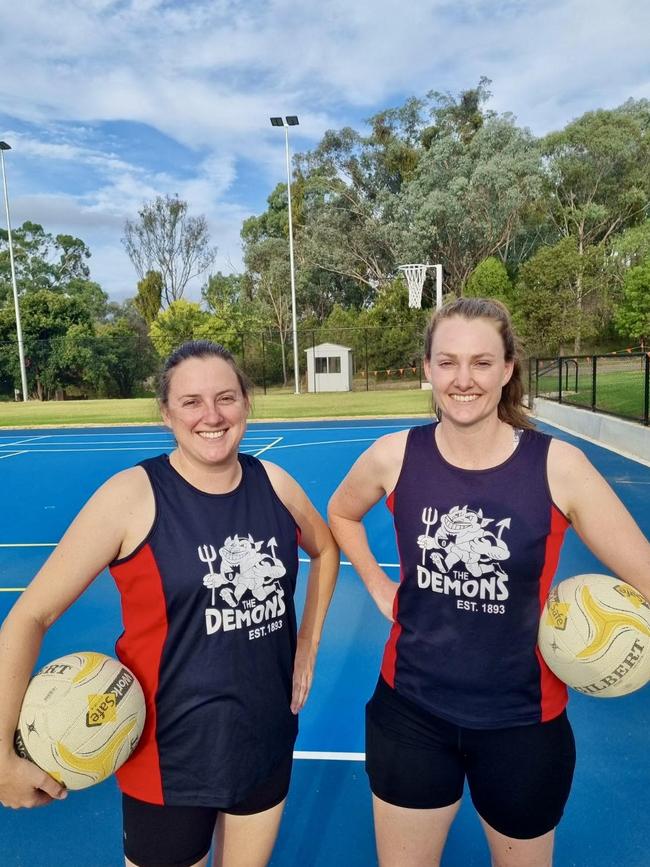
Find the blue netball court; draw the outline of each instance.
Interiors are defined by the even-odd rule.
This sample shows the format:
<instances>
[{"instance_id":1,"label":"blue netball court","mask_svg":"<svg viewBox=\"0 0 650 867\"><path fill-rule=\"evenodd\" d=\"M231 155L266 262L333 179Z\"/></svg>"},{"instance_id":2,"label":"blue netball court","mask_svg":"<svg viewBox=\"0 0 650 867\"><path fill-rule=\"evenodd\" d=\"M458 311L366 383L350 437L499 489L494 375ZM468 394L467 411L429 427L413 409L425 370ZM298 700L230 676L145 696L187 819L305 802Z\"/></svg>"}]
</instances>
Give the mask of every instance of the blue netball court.
<instances>
[{"instance_id":1,"label":"blue netball court","mask_svg":"<svg viewBox=\"0 0 650 867\"><path fill-rule=\"evenodd\" d=\"M293 781L272 867L364 867L375 864L371 803L363 766L363 707L373 690L389 625L376 610L350 564L343 565L325 630L312 693L301 718ZM171 435L162 427L107 428L0 431L0 620L56 544L70 521L91 493L111 474L173 447ZM557 836L555 867L648 867L647 833L650 799L647 729L650 710L649 687L626 698L604 700L572 694L569 709L577 740L578 760L572 796ZM94 788L70 794L66 801L33 811L0 809L0 867L116 867L122 864L120 801L113 779ZM242 450L279 463L301 483L323 515L330 495L358 455L380 435L421 423L422 418L311 423L251 423ZM46 635L41 662L79 649L111 653L121 629L119 599L110 575L106 571ZM607 478L646 534L650 534L650 467L541 424L540 428L576 443ZM479 822L466 795L443 857L444 867L476 867L490 863ZM397 576L397 557L391 516L382 502L367 516L367 527L373 550L389 574ZM561 579L578 573L607 571L584 547L573 531L568 532L557 575ZM304 591L307 566L302 564L298 603Z\"/></svg>"}]
</instances>

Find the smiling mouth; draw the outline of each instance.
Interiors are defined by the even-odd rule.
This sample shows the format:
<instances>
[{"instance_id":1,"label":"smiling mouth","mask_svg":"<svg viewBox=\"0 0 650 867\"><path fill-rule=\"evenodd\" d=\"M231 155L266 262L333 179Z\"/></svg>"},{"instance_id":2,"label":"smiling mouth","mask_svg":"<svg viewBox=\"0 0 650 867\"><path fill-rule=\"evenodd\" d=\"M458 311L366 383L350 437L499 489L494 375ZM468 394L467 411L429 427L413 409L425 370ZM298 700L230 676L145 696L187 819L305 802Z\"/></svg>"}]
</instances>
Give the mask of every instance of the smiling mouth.
<instances>
[{"instance_id":1,"label":"smiling mouth","mask_svg":"<svg viewBox=\"0 0 650 867\"><path fill-rule=\"evenodd\" d=\"M451 394L450 396L454 401L461 402L471 402L478 399L479 395L475 394L468 395L456 394Z\"/></svg>"},{"instance_id":2,"label":"smiling mouth","mask_svg":"<svg viewBox=\"0 0 650 867\"><path fill-rule=\"evenodd\" d=\"M227 431L224 430L217 431L202 431L197 433L201 438L214 440L215 439L219 439L223 437Z\"/></svg>"}]
</instances>

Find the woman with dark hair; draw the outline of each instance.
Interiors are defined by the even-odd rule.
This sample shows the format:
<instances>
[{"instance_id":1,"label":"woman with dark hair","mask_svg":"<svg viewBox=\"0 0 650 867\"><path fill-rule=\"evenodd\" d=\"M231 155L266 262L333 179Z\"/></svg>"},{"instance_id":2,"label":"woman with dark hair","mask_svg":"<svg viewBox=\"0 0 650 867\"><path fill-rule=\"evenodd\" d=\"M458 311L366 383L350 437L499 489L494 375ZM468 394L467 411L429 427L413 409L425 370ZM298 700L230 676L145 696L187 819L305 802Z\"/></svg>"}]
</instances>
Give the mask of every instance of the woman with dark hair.
<instances>
[{"instance_id":1,"label":"woman with dark hair","mask_svg":"<svg viewBox=\"0 0 650 867\"><path fill-rule=\"evenodd\" d=\"M89 500L7 618L0 633L0 802L9 807L36 806L66 795L61 785L13 752L13 735L20 705L45 632L107 564L121 593L124 630L116 645L118 657L136 674L146 694L147 714L144 732L134 754L117 773L122 792L126 864L136 867L204 867L216 827L214 863L222 867L262 867L270 858L288 789L298 715L309 693L320 635L338 571L338 550L326 525L297 483L278 466L239 451L249 412L248 385L230 353L220 345L198 340L183 345L168 358L161 377L159 400L163 419L176 438L176 449L112 476ZM297 630L293 598L298 568L298 544L312 558L302 623Z\"/></svg>"},{"instance_id":2,"label":"woman with dark hair","mask_svg":"<svg viewBox=\"0 0 650 867\"><path fill-rule=\"evenodd\" d=\"M523 391L516 343L507 309L497 301L460 298L433 315L426 334L424 366L440 421L382 437L359 458L329 502L330 527L383 614L392 622L377 687L366 711L366 766L372 791L377 845L381 867L432 867L439 864L448 831L460 804L465 779L485 831L494 867L547 867L551 864L554 834L570 791L575 760L573 735L565 711L567 689L546 666L537 649L538 619L557 566L563 535L570 524L589 547L612 571L650 597L650 546L612 490L577 448L536 431L521 406ZM394 518L401 570L399 586L383 572L370 550L361 520L383 495Z\"/></svg>"}]
</instances>

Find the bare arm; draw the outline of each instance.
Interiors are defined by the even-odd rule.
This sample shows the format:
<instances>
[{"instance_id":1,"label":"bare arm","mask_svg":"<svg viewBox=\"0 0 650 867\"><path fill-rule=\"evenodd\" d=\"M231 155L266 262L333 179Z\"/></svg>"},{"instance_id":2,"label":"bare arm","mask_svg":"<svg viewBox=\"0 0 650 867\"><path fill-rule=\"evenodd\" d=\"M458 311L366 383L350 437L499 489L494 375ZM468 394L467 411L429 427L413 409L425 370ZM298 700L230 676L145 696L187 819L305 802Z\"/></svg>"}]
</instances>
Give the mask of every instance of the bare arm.
<instances>
[{"instance_id":1,"label":"bare arm","mask_svg":"<svg viewBox=\"0 0 650 867\"><path fill-rule=\"evenodd\" d=\"M133 506L133 469L111 479L89 500L64 535L59 544L11 610L0 631L0 738L0 800L6 807L36 806L65 795L65 788L31 763L18 758L13 749L13 737L23 697L37 658L45 632L85 589L99 572L118 555Z\"/></svg>"},{"instance_id":2,"label":"bare arm","mask_svg":"<svg viewBox=\"0 0 650 867\"><path fill-rule=\"evenodd\" d=\"M553 440L550 447L548 465L549 485L553 499L571 521L577 533L591 551L615 574L639 590L650 601L650 544L616 494L579 449L561 441Z\"/></svg>"},{"instance_id":3,"label":"bare arm","mask_svg":"<svg viewBox=\"0 0 650 867\"><path fill-rule=\"evenodd\" d=\"M306 702L312 682L315 662L325 618L335 586L339 565L339 550L329 529L302 489L290 475L274 464L264 461L264 465L275 491L294 518L301 531L301 547L311 556L305 605L298 633L298 643L294 665L293 690L291 709L293 713L298 713Z\"/></svg>"},{"instance_id":4,"label":"bare arm","mask_svg":"<svg viewBox=\"0 0 650 867\"><path fill-rule=\"evenodd\" d=\"M381 437L357 460L330 500L328 511L329 523L335 538L348 557L380 610L389 620L393 620L393 604L398 585L382 570L370 549L362 519L372 506L395 487L402 463L408 431Z\"/></svg>"}]
</instances>

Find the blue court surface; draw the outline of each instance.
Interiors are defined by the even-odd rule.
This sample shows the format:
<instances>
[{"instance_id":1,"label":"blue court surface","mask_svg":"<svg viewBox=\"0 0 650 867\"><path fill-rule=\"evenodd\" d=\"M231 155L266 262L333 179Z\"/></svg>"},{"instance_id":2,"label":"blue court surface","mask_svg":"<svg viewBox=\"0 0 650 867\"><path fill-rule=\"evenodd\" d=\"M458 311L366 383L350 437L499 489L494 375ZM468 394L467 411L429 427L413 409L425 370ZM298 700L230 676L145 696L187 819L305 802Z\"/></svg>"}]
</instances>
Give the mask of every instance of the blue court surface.
<instances>
[{"instance_id":1,"label":"blue court surface","mask_svg":"<svg viewBox=\"0 0 650 867\"><path fill-rule=\"evenodd\" d=\"M363 766L363 708L374 687L389 626L374 607L350 565L343 565L323 638L313 690L302 718L292 785L272 866L352 867L376 864L369 793ZM161 427L0 431L0 620L42 563L84 501L108 476L142 459L172 449L171 435ZM649 687L626 698L603 700L572 694L569 709L577 741L578 761L572 795L557 837L555 864L561 867L649 867L647 828L650 814L648 741ZM120 801L113 779L94 788L70 794L66 801L32 811L0 809L0 867L112 867L122 864ZM330 495L358 455L377 437L423 420L396 419L309 423L251 423L242 450L279 463L301 483L323 515ZM121 628L118 597L110 575L105 571L47 634L41 657L42 662L72 651L90 649L110 653ZM581 447L616 490L646 533L650 535L650 468L579 439L540 425ZM470 867L490 864L479 823L467 795L451 832L442 862L445 867ZM390 514L382 502L367 517L367 527L374 553L390 574L397 578L395 541ZM569 530L558 570L558 578L586 572L607 572ZM299 601L304 588L307 567L302 564Z\"/></svg>"}]
</instances>

